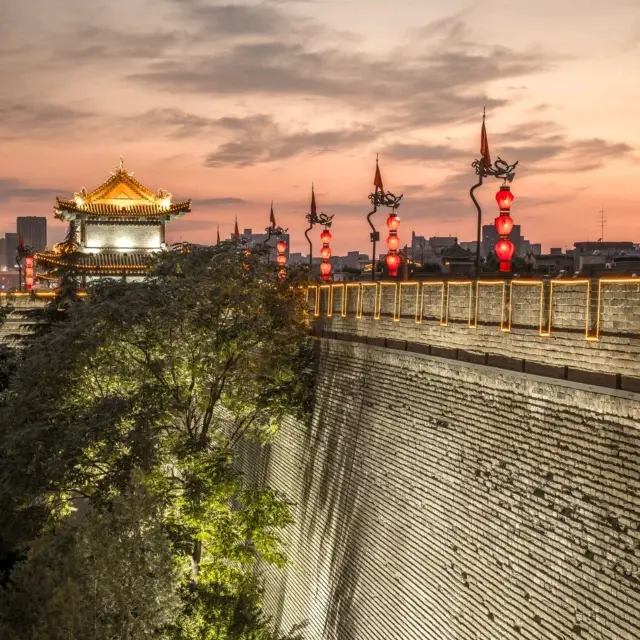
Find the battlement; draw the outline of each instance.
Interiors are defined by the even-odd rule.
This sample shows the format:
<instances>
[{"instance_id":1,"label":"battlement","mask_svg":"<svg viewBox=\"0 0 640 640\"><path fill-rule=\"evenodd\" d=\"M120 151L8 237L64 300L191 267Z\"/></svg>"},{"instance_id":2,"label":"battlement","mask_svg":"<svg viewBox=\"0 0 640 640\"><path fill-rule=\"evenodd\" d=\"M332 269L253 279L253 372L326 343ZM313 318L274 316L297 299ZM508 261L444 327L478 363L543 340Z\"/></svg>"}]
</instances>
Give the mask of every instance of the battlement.
<instances>
[{"instance_id":1,"label":"battlement","mask_svg":"<svg viewBox=\"0 0 640 640\"><path fill-rule=\"evenodd\" d=\"M427 346L432 354L483 363L500 358L507 368L518 368L529 362L529 372L568 378L566 368L571 368L575 380L617 387L632 391L640 391L640 278L562 279L523 279L439 280L318 285L308 289L309 310L316 319L316 327L326 335L360 341L364 338L375 344L382 340L401 349L424 351Z\"/></svg>"}]
</instances>

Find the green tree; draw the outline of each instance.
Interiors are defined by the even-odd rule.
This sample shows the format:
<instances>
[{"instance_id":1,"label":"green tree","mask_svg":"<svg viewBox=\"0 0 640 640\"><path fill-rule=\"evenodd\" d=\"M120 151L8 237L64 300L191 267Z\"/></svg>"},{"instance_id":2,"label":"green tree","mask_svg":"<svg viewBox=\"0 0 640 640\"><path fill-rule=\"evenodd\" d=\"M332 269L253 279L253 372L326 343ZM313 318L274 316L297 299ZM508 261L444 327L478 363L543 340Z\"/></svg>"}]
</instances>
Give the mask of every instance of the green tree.
<instances>
[{"instance_id":1,"label":"green tree","mask_svg":"<svg viewBox=\"0 0 640 640\"><path fill-rule=\"evenodd\" d=\"M87 301L66 310L68 320L35 341L6 394L0 422L0 509L11 516L0 523L0 536L15 554L27 554L13 569L9 578L21 594L29 590L24 586L49 565L52 554L62 567L72 562L58 544L47 544L48 536L67 530L74 510L80 506L95 541L116 506L141 482L156 510L159 529L152 536L166 536L180 578L174 590L170 576L165 576L166 602L178 592L181 610L172 622L163 614L148 612L145 631L129 627L126 635L94 635L85 637L134 638L161 637L189 640L275 639L261 608L261 583L255 571L260 561L282 565L281 529L292 521L287 503L271 489L246 486L233 467L239 443L245 437L269 438L286 412L304 412L308 406L310 365L307 317L299 278L295 270L281 283L274 265L266 264L259 252L247 252L240 244L227 242L213 248L187 247L163 255L146 281L132 284L102 280L92 287ZM122 594L115 598L110 619L129 620L132 601ZM26 634L14 619L4 621L19 637L40 639ZM60 598L53 586L40 595L40 601ZM75 554L81 539L76 532L67 534ZM112 526L126 531L127 519L117 518ZM118 568L114 565L109 583L117 585ZM10 587L4 594L10 603L17 592ZM84 589L81 578L73 581L73 588ZM145 565L142 560L131 565L135 572ZM35 554L42 544L49 551Z\"/></svg>"},{"instance_id":2,"label":"green tree","mask_svg":"<svg viewBox=\"0 0 640 640\"><path fill-rule=\"evenodd\" d=\"M47 532L36 540L29 551L27 560L19 563L13 571L12 580L5 592L0 623L0 637L7 640L66 640L70 638L96 639L157 637L156 632L175 624L181 614L180 586L181 572L180 560L172 553L170 540L162 525L157 501L146 493L143 486L137 486L113 501L110 510L92 510L78 522L65 521L52 532Z\"/></svg>"},{"instance_id":3,"label":"green tree","mask_svg":"<svg viewBox=\"0 0 640 640\"><path fill-rule=\"evenodd\" d=\"M65 238L57 247L60 252L61 264L50 276L58 279L55 298L47 307L45 311L45 315L50 324L66 319L65 312L78 301L77 296L79 288L79 277L72 265L78 260L80 256L76 222L71 220Z\"/></svg>"}]
</instances>

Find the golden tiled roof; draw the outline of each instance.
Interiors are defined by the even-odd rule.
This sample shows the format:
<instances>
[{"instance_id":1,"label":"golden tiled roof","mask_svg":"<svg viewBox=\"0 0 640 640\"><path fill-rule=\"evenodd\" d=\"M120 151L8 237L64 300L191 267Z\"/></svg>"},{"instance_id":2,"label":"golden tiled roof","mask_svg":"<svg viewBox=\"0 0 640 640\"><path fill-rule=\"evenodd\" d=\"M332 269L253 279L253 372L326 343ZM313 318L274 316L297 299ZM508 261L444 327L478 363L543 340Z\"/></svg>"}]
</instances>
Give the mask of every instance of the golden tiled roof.
<instances>
[{"instance_id":1,"label":"golden tiled roof","mask_svg":"<svg viewBox=\"0 0 640 640\"><path fill-rule=\"evenodd\" d=\"M35 254L36 265L46 267L61 267L72 268L81 273L111 275L127 273L142 273L148 269L152 254L139 252L103 252L94 254L90 253L58 254L49 251Z\"/></svg>"},{"instance_id":2,"label":"golden tiled roof","mask_svg":"<svg viewBox=\"0 0 640 640\"><path fill-rule=\"evenodd\" d=\"M127 218L131 218L143 216L148 217L158 217L190 212L191 200L170 203L168 207L162 206L158 204L135 204L128 206L122 206L114 204L104 203L88 203L80 205L75 200L71 200L56 198L56 212L64 211L99 216L107 215L110 217Z\"/></svg>"},{"instance_id":3,"label":"golden tiled roof","mask_svg":"<svg viewBox=\"0 0 640 640\"><path fill-rule=\"evenodd\" d=\"M83 188L70 199L57 198L55 212L56 218L73 219L77 216L102 217L111 220L130 220L142 217L161 219L190 212L191 200L172 203L172 194L162 189L154 193L134 178L132 173L125 171L121 157L120 163L105 182L89 192Z\"/></svg>"}]
</instances>

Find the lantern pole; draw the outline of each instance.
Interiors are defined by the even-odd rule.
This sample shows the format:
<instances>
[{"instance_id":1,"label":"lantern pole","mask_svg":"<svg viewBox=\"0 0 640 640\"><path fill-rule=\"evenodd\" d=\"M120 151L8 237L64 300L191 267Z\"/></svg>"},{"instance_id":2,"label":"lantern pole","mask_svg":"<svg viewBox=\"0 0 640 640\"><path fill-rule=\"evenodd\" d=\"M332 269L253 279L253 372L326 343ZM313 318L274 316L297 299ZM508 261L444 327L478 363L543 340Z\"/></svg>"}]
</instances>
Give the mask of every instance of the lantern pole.
<instances>
[{"instance_id":1,"label":"lantern pole","mask_svg":"<svg viewBox=\"0 0 640 640\"><path fill-rule=\"evenodd\" d=\"M309 268L312 269L312 242L308 234L313 229L314 223L310 219L310 214L307 214L307 220L309 221L310 225L304 232L308 242L309 246Z\"/></svg>"},{"instance_id":2,"label":"lantern pole","mask_svg":"<svg viewBox=\"0 0 640 640\"><path fill-rule=\"evenodd\" d=\"M493 165L488 165L483 158L475 160L472 165L479 180L470 190L470 196L476 207L478 214L477 241L475 271L475 276L477 280L480 275L480 252L481 238L482 216L482 210L476 198L474 193L476 189L483 185L484 178L490 176L504 180L504 184L511 183L515 177L515 170L518 164L518 161L511 165L504 161L499 156Z\"/></svg>"},{"instance_id":3,"label":"lantern pole","mask_svg":"<svg viewBox=\"0 0 640 640\"><path fill-rule=\"evenodd\" d=\"M373 184L376 188L368 197L373 207L372 211L367 216L367 220L372 230L370 236L372 244L372 281L375 281L376 255L376 243L380 240L380 235L374 226L371 220L371 216L376 213L380 206L391 208L391 216L397 217L397 209L400 205L403 194L397 196L389 191L384 192L378 161L378 157L376 157L376 171Z\"/></svg>"},{"instance_id":4,"label":"lantern pole","mask_svg":"<svg viewBox=\"0 0 640 640\"><path fill-rule=\"evenodd\" d=\"M477 243L475 261L475 278L478 279L480 274L480 258L482 218L482 210L480 205L475 197L474 193L476 189L482 186L484 176L482 170L479 174L479 181L470 190L470 196L477 210Z\"/></svg>"},{"instance_id":5,"label":"lantern pole","mask_svg":"<svg viewBox=\"0 0 640 640\"><path fill-rule=\"evenodd\" d=\"M315 224L319 224L328 228L331 226L334 215L327 215L322 212L318 214L315 199L315 195L313 185L312 186L312 195L310 211L306 216L307 221L309 222L309 226L305 232L305 235L309 244L309 266L312 271L312 242L309 236L309 233L313 228Z\"/></svg>"},{"instance_id":6,"label":"lantern pole","mask_svg":"<svg viewBox=\"0 0 640 640\"><path fill-rule=\"evenodd\" d=\"M377 212L378 205L377 204L377 199L375 199L375 194L370 194L369 198L371 199L372 195L374 195L374 199L372 202L373 206L373 210L367 215L367 220L372 230L370 234L370 239L372 243L372 281L375 281L376 252L376 242L380 239L380 235L371 221L371 216Z\"/></svg>"},{"instance_id":7,"label":"lantern pole","mask_svg":"<svg viewBox=\"0 0 640 640\"><path fill-rule=\"evenodd\" d=\"M287 260L286 255L287 243L282 237L288 232L288 228L283 228L276 223L273 205L273 200L271 203L269 225L265 230L266 234L266 238L263 244L265 250L269 248L268 262L271 262L271 251L272 247L269 244L271 238L275 236L276 240L276 263L279 267L278 272L278 277L280 281L284 280L286 273L285 267Z\"/></svg>"}]
</instances>

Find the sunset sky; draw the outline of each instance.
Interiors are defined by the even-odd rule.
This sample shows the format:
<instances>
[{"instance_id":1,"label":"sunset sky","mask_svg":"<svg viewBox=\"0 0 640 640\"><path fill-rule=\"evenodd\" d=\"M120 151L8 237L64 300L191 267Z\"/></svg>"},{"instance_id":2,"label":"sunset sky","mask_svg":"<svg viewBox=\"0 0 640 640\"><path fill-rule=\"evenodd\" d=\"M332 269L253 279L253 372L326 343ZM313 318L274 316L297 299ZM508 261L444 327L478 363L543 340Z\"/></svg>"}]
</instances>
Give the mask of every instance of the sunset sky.
<instances>
[{"instance_id":1,"label":"sunset sky","mask_svg":"<svg viewBox=\"0 0 640 640\"><path fill-rule=\"evenodd\" d=\"M320 211L334 215L334 254L357 248L368 252L367 197L371 190L377 152L386 189L406 194L400 209L402 244L410 240L411 229L422 235L457 235L462 241L475 239L475 211L467 193L475 178L470 163L478 156L482 110L485 104L491 156L521 162L514 189L513 217L528 238L547 248L600 237L599 209L604 205L607 221L605 240L640 240L640 82L640 2L636 0L559 0L471 2L456 0L270 0L241 2L201 0L0 0L0 231L13 231L16 215L47 215L51 242L59 240L65 228L51 216L56 194L67 197L84 186L89 189L104 181L123 155L126 168L151 189L166 188L177 198L193 198L193 212L169 226L169 241L214 242L217 224L228 237L237 214L240 228L265 229L272 199L279 224L290 229L293 251L306 251L303 230L313 181ZM497 180L482 189L487 224L497 213L494 198Z\"/></svg>"}]
</instances>

